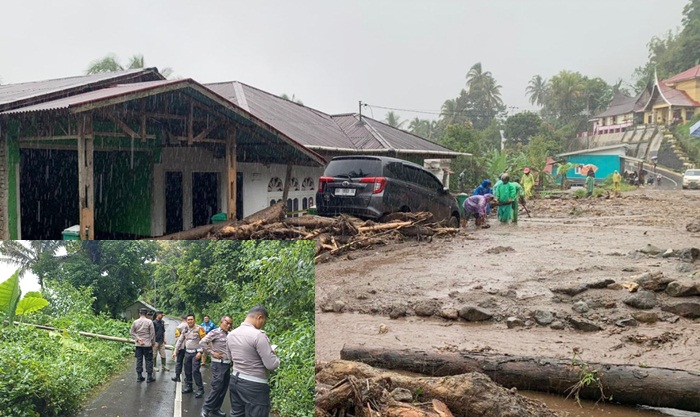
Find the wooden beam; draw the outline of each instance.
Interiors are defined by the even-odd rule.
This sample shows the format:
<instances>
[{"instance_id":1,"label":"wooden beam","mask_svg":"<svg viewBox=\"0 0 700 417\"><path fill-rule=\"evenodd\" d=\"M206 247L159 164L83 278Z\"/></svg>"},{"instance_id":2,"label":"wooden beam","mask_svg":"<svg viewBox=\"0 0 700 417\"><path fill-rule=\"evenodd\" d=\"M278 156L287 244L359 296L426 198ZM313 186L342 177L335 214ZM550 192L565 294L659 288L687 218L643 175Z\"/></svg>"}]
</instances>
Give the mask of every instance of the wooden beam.
<instances>
[{"instance_id":1,"label":"wooden beam","mask_svg":"<svg viewBox=\"0 0 700 417\"><path fill-rule=\"evenodd\" d=\"M228 133L226 146L227 184L227 220L236 220L237 216L237 155L236 132L235 128L231 128Z\"/></svg>"},{"instance_id":2,"label":"wooden beam","mask_svg":"<svg viewBox=\"0 0 700 417\"><path fill-rule=\"evenodd\" d=\"M116 117L112 115L106 115L106 117L123 130L130 137L136 137L141 136L136 132L132 129L124 122Z\"/></svg>"},{"instance_id":3,"label":"wooden beam","mask_svg":"<svg viewBox=\"0 0 700 417\"><path fill-rule=\"evenodd\" d=\"M189 113L189 114L187 122L187 131L188 145L192 145L193 139L194 141L193 119L193 112L194 107L192 102L190 100Z\"/></svg>"},{"instance_id":4,"label":"wooden beam","mask_svg":"<svg viewBox=\"0 0 700 417\"><path fill-rule=\"evenodd\" d=\"M283 191L282 200L286 206L287 202L289 191L291 181L292 169L292 164L287 164L286 169L284 186Z\"/></svg>"},{"instance_id":5,"label":"wooden beam","mask_svg":"<svg viewBox=\"0 0 700 417\"><path fill-rule=\"evenodd\" d=\"M19 138L20 142L47 141L74 140L78 139L78 135L56 135L54 136L43 136L23 137ZM93 132L93 137L109 137L126 138L130 138L131 136L124 133L114 132ZM146 139L155 139L157 135L146 135Z\"/></svg>"},{"instance_id":6,"label":"wooden beam","mask_svg":"<svg viewBox=\"0 0 700 417\"><path fill-rule=\"evenodd\" d=\"M92 113L87 113L79 116L78 153L79 189L79 200L80 238L94 240L94 141L92 133Z\"/></svg>"}]
</instances>

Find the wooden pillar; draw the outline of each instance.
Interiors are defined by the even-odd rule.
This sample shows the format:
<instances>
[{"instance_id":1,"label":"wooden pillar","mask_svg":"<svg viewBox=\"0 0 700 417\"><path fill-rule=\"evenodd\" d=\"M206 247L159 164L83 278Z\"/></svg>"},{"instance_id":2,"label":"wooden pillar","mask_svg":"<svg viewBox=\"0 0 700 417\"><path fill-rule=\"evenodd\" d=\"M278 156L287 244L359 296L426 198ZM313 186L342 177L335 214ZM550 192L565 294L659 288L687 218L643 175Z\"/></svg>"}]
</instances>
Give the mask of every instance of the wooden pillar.
<instances>
[{"instance_id":1,"label":"wooden pillar","mask_svg":"<svg viewBox=\"0 0 700 417\"><path fill-rule=\"evenodd\" d=\"M88 114L82 114L78 116L78 157L79 191L80 229L80 238L94 240L94 148L92 118L92 113Z\"/></svg>"},{"instance_id":2,"label":"wooden pillar","mask_svg":"<svg viewBox=\"0 0 700 417\"><path fill-rule=\"evenodd\" d=\"M284 183L282 199L286 207L288 198L292 172L292 165L288 164L286 168L285 178ZM291 207L289 211L292 211Z\"/></svg>"},{"instance_id":3,"label":"wooden pillar","mask_svg":"<svg viewBox=\"0 0 700 417\"><path fill-rule=\"evenodd\" d=\"M227 220L235 220L237 216L237 154L236 131L235 127L229 130L226 145L226 163L227 169L226 173L227 193Z\"/></svg>"}]
</instances>

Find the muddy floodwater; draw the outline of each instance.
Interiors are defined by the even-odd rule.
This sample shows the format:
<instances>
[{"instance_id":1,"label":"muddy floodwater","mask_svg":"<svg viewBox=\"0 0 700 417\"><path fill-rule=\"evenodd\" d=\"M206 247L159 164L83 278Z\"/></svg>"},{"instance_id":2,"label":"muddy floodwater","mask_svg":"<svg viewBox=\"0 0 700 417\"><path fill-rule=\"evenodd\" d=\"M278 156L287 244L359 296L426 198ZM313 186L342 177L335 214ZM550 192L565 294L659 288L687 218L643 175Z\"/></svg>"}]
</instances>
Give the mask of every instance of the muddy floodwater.
<instances>
[{"instance_id":1,"label":"muddy floodwater","mask_svg":"<svg viewBox=\"0 0 700 417\"><path fill-rule=\"evenodd\" d=\"M574 400L554 395L534 392L521 392L524 396L542 401L550 408L559 412L566 417L661 417L665 416L678 417L700 417L700 413L664 408L638 407L632 407L606 403L597 403L590 401L581 401L580 405Z\"/></svg>"},{"instance_id":2,"label":"muddy floodwater","mask_svg":"<svg viewBox=\"0 0 700 417\"><path fill-rule=\"evenodd\" d=\"M443 352L472 351L569 359L576 348L582 361L674 368L700 372L700 322L662 309L664 305L685 302L700 305L700 296L672 297L662 290L653 293L653 305L640 308L627 304L630 293L629 284L645 274L665 282L676 280L700 280L700 260L692 258L689 248L700 248L700 232L686 226L700 220L700 192L691 190L659 190L648 188L625 194L623 198L536 200L529 203L531 219L522 214L518 225L502 225L490 218L491 229L475 230L473 222L456 236L422 241L412 240L356 251L316 266L316 360L337 360L344 345L391 349L410 349ZM656 411L605 406L595 415L590 410L566 409L570 416L634 416L661 415ZM494 317L486 322L470 323L457 316L465 304L488 310ZM594 324L599 330L586 333L572 326L571 318ZM506 319L515 318L518 324L509 329ZM543 315L549 320L534 319ZM571 290L584 287L579 293Z\"/></svg>"}]
</instances>

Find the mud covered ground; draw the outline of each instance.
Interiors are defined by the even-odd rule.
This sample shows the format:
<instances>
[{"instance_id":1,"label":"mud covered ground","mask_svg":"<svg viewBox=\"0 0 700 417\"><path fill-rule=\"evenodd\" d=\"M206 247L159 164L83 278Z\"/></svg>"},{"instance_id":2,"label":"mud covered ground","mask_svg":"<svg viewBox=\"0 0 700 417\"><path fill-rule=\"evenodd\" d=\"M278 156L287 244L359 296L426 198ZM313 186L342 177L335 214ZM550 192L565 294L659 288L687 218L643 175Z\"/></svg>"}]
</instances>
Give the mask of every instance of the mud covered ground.
<instances>
[{"instance_id":1,"label":"mud covered ground","mask_svg":"<svg viewBox=\"0 0 700 417\"><path fill-rule=\"evenodd\" d=\"M316 266L316 360L337 359L343 345L447 351L469 350L519 355L571 358L574 347L582 350L581 359L588 361L678 368L700 371L700 319L683 318L661 307L685 302L700 304L700 296L671 297L664 292L653 292L650 310L632 307L622 302L632 294L621 285L647 273L657 281L694 280L700 284L700 260L691 261L685 248L700 248L700 232L686 231L686 224L700 221L700 191L660 190L651 188L638 190L613 199L567 199L535 200L529 203L532 219L522 213L519 225L500 225L495 218L490 219L491 229L475 230L473 223L454 237L419 242L414 240L354 252ZM486 321L470 322L458 315L470 305L493 315ZM576 321L598 326L601 330L585 331L577 329ZM578 294L571 295L580 287L586 289ZM515 327L507 328L509 317Z\"/></svg>"}]
</instances>

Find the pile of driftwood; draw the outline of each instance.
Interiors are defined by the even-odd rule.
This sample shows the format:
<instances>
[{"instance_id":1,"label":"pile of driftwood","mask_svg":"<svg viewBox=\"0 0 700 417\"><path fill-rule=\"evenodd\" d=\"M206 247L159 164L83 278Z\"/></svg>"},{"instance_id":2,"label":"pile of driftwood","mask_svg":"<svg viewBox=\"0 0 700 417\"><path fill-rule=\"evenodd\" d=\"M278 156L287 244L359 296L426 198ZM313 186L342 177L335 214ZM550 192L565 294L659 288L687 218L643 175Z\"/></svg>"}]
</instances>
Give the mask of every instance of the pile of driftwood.
<instances>
[{"instance_id":1,"label":"pile of driftwood","mask_svg":"<svg viewBox=\"0 0 700 417\"><path fill-rule=\"evenodd\" d=\"M231 221L203 226L158 238L168 240L213 239L256 240L316 240L316 261L326 260L330 257L351 250L377 245L386 244L388 239L402 237L422 239L458 233L460 229L448 227L441 223L433 222L432 214L427 212L411 213L396 213L386 216L381 223L360 219L345 215L332 218L310 215L286 218L286 208L282 203L278 203L239 221Z\"/></svg>"},{"instance_id":2,"label":"pile of driftwood","mask_svg":"<svg viewBox=\"0 0 700 417\"><path fill-rule=\"evenodd\" d=\"M340 360L316 365L316 380L315 413L316 417L493 417L555 417L555 413L545 407L541 402L518 395L517 390L503 388L484 375L476 372L444 377L435 377L413 376L380 370L365 364Z\"/></svg>"}]
</instances>

